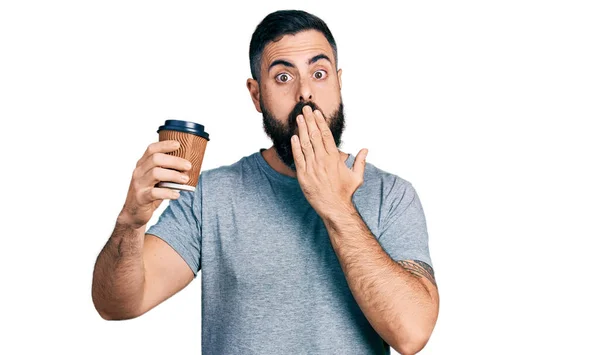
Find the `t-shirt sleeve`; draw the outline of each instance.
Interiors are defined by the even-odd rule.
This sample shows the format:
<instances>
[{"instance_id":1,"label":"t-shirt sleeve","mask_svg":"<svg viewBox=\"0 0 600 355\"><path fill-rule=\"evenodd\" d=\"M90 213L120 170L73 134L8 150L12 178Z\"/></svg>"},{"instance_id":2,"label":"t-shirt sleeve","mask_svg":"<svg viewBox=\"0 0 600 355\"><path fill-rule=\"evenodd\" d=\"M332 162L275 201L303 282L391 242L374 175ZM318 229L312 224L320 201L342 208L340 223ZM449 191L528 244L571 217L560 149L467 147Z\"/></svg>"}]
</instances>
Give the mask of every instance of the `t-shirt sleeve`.
<instances>
[{"instance_id":1,"label":"t-shirt sleeve","mask_svg":"<svg viewBox=\"0 0 600 355\"><path fill-rule=\"evenodd\" d=\"M173 248L186 262L193 272L195 277L200 270L201 252L201 190L201 185L199 182L195 192L181 190L179 199L169 200L169 204L160 216L157 222L146 231L146 234L151 234L156 236L163 240Z\"/></svg>"},{"instance_id":2,"label":"t-shirt sleeve","mask_svg":"<svg viewBox=\"0 0 600 355\"><path fill-rule=\"evenodd\" d=\"M383 200L381 210L384 215L380 228L378 239L381 246L394 261L407 260L419 260L433 267L430 256L428 242L428 235L425 216L421 203L416 191L410 182L395 177L389 192Z\"/></svg>"}]
</instances>

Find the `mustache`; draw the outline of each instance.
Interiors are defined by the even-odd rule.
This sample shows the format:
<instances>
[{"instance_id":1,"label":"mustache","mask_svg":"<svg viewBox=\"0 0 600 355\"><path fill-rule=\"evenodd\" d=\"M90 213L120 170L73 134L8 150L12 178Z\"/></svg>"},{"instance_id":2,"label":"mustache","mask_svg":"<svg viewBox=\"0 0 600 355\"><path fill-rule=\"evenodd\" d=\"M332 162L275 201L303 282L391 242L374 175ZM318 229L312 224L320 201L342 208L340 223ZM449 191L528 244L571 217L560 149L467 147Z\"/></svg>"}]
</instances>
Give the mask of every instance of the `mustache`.
<instances>
[{"instance_id":1,"label":"mustache","mask_svg":"<svg viewBox=\"0 0 600 355\"><path fill-rule=\"evenodd\" d=\"M290 113L288 117L288 127L292 130L297 131L297 123L296 118L297 116L302 114L302 110L304 106L310 106L313 111L318 109L322 114L323 112L314 102L310 101L299 101L294 107Z\"/></svg>"}]
</instances>

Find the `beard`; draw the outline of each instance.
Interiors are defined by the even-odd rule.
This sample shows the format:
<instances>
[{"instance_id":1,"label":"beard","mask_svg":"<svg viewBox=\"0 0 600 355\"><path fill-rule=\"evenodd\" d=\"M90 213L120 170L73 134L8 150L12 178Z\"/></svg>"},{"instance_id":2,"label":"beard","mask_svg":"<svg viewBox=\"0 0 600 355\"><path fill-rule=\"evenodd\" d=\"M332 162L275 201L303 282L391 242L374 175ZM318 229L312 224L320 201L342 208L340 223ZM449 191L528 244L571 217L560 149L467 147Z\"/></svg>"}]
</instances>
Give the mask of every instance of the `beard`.
<instances>
[{"instance_id":1,"label":"beard","mask_svg":"<svg viewBox=\"0 0 600 355\"><path fill-rule=\"evenodd\" d=\"M299 135L298 127L296 117L302 113L302 108L307 105L313 110L319 110L322 114L323 112L313 101L301 101L296 104L288 116L285 124L277 120L265 107L261 96L260 101L260 105L263 116L263 127L266 134L272 141L279 158L283 163L294 171L296 171L291 143L291 139L294 134ZM325 117L332 134L335 143L338 148L341 143L341 136L345 127L345 119L343 109L343 103L340 98L340 103L338 108L329 118Z\"/></svg>"}]
</instances>

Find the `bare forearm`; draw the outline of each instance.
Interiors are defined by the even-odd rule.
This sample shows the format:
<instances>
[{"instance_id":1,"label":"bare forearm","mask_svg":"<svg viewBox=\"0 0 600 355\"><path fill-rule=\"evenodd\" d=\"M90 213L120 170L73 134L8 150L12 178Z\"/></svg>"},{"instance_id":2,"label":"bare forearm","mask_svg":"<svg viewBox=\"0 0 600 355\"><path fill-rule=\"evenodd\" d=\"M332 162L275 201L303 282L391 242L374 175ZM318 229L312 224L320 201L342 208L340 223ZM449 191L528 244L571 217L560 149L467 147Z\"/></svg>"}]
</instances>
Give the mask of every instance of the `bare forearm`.
<instances>
[{"instance_id":1,"label":"bare forearm","mask_svg":"<svg viewBox=\"0 0 600 355\"><path fill-rule=\"evenodd\" d=\"M349 207L345 212L324 219L332 244L355 300L373 327L385 341L397 350L407 354L419 351L429 338L437 317L437 304L425 286L407 270L390 258L372 234L354 207Z\"/></svg>"},{"instance_id":2,"label":"bare forearm","mask_svg":"<svg viewBox=\"0 0 600 355\"><path fill-rule=\"evenodd\" d=\"M125 319L137 316L142 302L144 285L143 243L145 226L135 229L117 221L114 231L97 258L93 275L92 296L95 307L102 317L106 319Z\"/></svg>"}]
</instances>

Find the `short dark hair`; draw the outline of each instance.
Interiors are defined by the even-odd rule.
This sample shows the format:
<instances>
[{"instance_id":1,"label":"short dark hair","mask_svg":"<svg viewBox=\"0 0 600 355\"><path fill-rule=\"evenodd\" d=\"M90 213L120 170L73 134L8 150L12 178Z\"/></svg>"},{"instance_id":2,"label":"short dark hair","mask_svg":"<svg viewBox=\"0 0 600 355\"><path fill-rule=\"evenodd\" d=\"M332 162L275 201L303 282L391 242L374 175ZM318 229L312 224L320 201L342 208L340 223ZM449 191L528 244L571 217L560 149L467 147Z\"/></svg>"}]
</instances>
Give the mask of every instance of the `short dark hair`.
<instances>
[{"instance_id":1,"label":"short dark hair","mask_svg":"<svg viewBox=\"0 0 600 355\"><path fill-rule=\"evenodd\" d=\"M332 48L334 54L336 69L338 61L337 54L337 47L334 38L325 22L316 16L301 10L279 10L268 15L259 23L254 32L251 39L249 53L250 63L252 78L260 82L260 77L261 57L264 49L269 42L279 40L283 35L294 34L307 30L316 30L322 33L328 41Z\"/></svg>"}]
</instances>

